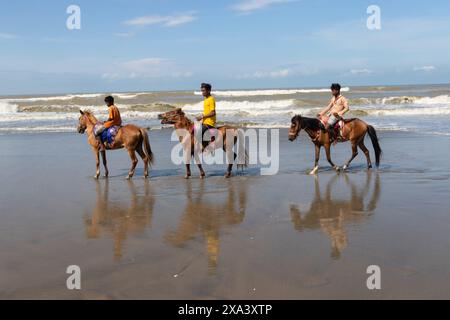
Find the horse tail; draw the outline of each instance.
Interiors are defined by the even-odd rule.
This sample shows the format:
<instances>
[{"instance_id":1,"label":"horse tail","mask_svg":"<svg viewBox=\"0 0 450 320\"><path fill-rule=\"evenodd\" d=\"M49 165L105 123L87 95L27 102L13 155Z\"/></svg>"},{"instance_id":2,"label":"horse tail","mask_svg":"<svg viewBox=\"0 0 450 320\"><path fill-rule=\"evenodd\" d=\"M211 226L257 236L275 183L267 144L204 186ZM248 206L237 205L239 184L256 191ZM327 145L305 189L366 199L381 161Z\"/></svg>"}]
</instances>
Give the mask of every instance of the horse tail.
<instances>
[{"instance_id":1,"label":"horse tail","mask_svg":"<svg viewBox=\"0 0 450 320\"><path fill-rule=\"evenodd\" d=\"M152 165L154 162L154 158L149 141L147 130L143 128L141 128L140 131L143 138L144 151L150 165Z\"/></svg>"},{"instance_id":2,"label":"horse tail","mask_svg":"<svg viewBox=\"0 0 450 320\"><path fill-rule=\"evenodd\" d=\"M242 129L237 129L238 141L238 162L237 167L242 169L242 170L247 167L248 167L249 159L248 153L245 147L245 135Z\"/></svg>"},{"instance_id":3,"label":"horse tail","mask_svg":"<svg viewBox=\"0 0 450 320\"><path fill-rule=\"evenodd\" d=\"M376 165L378 168L380 164L380 160L382 152L381 148L379 144L379 140L375 129L373 126L369 125L368 128L368 133L372 142L375 153L376 159Z\"/></svg>"}]
</instances>

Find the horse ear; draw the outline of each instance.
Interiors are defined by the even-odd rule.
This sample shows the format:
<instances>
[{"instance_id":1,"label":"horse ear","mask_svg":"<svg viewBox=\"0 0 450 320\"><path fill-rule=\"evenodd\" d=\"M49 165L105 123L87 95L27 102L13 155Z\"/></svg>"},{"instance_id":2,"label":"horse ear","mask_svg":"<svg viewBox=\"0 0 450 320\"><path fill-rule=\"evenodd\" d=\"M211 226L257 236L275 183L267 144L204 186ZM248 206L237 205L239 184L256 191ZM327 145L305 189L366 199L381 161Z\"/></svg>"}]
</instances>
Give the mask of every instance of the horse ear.
<instances>
[{"instance_id":1,"label":"horse ear","mask_svg":"<svg viewBox=\"0 0 450 320\"><path fill-rule=\"evenodd\" d=\"M79 111L81 115L84 115L84 112L80 109Z\"/></svg>"}]
</instances>

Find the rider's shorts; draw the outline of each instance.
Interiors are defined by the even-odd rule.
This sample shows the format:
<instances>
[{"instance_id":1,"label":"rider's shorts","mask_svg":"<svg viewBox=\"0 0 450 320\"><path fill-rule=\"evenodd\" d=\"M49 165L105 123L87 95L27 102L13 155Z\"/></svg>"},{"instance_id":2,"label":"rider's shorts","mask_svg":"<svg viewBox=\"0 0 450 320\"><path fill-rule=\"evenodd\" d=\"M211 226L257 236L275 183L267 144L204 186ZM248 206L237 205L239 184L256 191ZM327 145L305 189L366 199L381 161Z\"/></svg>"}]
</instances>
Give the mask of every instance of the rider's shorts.
<instances>
[{"instance_id":1,"label":"rider's shorts","mask_svg":"<svg viewBox=\"0 0 450 320\"><path fill-rule=\"evenodd\" d=\"M334 116L335 115L330 115L328 119L327 124L332 127L334 127L338 121L339 119Z\"/></svg>"},{"instance_id":2,"label":"rider's shorts","mask_svg":"<svg viewBox=\"0 0 450 320\"><path fill-rule=\"evenodd\" d=\"M106 129L104 125L97 125L94 129L94 135L97 137L101 135Z\"/></svg>"}]
</instances>

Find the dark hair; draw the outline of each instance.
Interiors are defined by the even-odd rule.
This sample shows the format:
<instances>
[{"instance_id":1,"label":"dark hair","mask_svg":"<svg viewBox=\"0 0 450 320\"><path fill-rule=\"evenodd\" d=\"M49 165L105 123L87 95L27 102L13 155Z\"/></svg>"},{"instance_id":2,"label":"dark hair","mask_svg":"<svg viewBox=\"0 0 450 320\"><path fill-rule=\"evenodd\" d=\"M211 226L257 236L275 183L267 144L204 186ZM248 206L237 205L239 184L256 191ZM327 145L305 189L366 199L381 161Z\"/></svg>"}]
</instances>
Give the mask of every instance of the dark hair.
<instances>
[{"instance_id":1,"label":"dark hair","mask_svg":"<svg viewBox=\"0 0 450 320\"><path fill-rule=\"evenodd\" d=\"M341 89L341 85L337 83L333 83L331 86L331 90L335 90L340 91Z\"/></svg>"},{"instance_id":2,"label":"dark hair","mask_svg":"<svg viewBox=\"0 0 450 320\"><path fill-rule=\"evenodd\" d=\"M106 103L110 105L113 105L114 103L114 98L111 96L107 96L107 98L106 96L104 100L105 102Z\"/></svg>"},{"instance_id":3,"label":"dark hair","mask_svg":"<svg viewBox=\"0 0 450 320\"><path fill-rule=\"evenodd\" d=\"M212 89L212 88L211 84L206 83L202 83L201 85L201 89L203 89L203 88L209 91L213 90Z\"/></svg>"}]
</instances>

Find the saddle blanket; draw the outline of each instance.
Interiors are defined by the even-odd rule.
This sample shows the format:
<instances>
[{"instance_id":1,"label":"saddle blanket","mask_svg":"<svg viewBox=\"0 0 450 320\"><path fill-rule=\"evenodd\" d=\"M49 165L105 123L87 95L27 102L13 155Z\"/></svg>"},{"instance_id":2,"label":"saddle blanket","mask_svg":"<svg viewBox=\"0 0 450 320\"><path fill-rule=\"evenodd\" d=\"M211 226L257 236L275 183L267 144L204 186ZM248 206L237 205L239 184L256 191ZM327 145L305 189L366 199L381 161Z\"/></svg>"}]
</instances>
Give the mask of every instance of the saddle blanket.
<instances>
[{"instance_id":1,"label":"saddle blanket","mask_svg":"<svg viewBox=\"0 0 450 320\"><path fill-rule=\"evenodd\" d=\"M110 145L114 143L115 138L117 134L120 129L120 126L113 126L109 128L104 130L101 134L101 139L103 143L106 143ZM94 131L95 133L95 128Z\"/></svg>"},{"instance_id":2,"label":"saddle blanket","mask_svg":"<svg viewBox=\"0 0 450 320\"><path fill-rule=\"evenodd\" d=\"M335 124L334 129L337 135L341 138L345 137L344 136L345 120L341 119ZM324 128L326 127L328 120L328 118L322 117L320 120Z\"/></svg>"}]
</instances>

